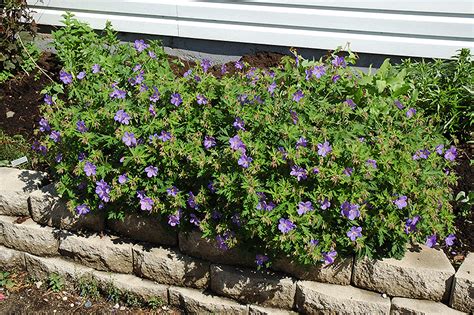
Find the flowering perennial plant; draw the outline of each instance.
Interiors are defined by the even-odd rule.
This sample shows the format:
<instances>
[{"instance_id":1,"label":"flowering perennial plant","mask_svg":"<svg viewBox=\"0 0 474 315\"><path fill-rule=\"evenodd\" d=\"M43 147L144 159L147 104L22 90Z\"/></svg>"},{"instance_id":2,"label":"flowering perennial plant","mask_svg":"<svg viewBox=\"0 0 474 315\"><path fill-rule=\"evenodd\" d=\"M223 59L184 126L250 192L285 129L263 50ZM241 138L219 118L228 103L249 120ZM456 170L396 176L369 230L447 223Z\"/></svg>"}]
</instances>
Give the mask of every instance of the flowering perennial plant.
<instances>
[{"instance_id":1,"label":"flowering perennial plant","mask_svg":"<svg viewBox=\"0 0 474 315\"><path fill-rule=\"evenodd\" d=\"M65 27L55 33L55 45L64 67L60 77L66 79L47 88L40 126L41 142L37 146L56 170L59 191L70 200L71 209L82 215L104 210L114 218L130 210L156 213L173 229L199 229L208 237L214 238L220 250L226 250L238 244L256 251L256 265L268 264L275 255L291 255L303 263L333 263L337 257L355 253L372 257L402 256L408 242L415 241L432 245L445 238L448 245L455 241L449 186L457 179L447 170L456 162L456 149L437 133L419 111L405 111L415 106L409 98L404 97L406 90L402 74L394 73L386 62L376 75L360 73L347 65L354 64L355 56L350 53L316 61L285 57L279 67L269 70L254 69L242 62L235 63L238 73L217 78L209 71L210 63L206 60L183 76L174 75L162 48L157 42L137 41L131 44L119 44L109 25L101 37L86 25L66 16Z\"/></svg>"}]
</instances>

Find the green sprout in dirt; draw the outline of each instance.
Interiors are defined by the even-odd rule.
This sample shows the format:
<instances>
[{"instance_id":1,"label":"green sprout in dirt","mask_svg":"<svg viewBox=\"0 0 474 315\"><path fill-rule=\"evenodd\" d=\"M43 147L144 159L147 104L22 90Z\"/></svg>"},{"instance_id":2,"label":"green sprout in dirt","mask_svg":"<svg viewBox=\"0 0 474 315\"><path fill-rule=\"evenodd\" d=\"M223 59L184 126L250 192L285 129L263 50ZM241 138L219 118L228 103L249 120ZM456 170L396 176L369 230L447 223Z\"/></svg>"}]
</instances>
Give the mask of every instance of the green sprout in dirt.
<instances>
[{"instance_id":1,"label":"green sprout in dirt","mask_svg":"<svg viewBox=\"0 0 474 315\"><path fill-rule=\"evenodd\" d=\"M64 279L59 274L53 273L49 275L48 280L48 288L51 290L56 293L61 291L64 287Z\"/></svg>"},{"instance_id":2,"label":"green sprout in dirt","mask_svg":"<svg viewBox=\"0 0 474 315\"><path fill-rule=\"evenodd\" d=\"M15 283L12 278L12 274L9 272L5 271L1 271L0 274L0 288L9 289L13 288L15 285Z\"/></svg>"},{"instance_id":3,"label":"green sprout in dirt","mask_svg":"<svg viewBox=\"0 0 474 315\"><path fill-rule=\"evenodd\" d=\"M97 280L92 276L89 275L87 276L80 277L77 283L77 289L79 293L82 297L85 297L93 299L97 299L100 295L99 285Z\"/></svg>"}]
</instances>

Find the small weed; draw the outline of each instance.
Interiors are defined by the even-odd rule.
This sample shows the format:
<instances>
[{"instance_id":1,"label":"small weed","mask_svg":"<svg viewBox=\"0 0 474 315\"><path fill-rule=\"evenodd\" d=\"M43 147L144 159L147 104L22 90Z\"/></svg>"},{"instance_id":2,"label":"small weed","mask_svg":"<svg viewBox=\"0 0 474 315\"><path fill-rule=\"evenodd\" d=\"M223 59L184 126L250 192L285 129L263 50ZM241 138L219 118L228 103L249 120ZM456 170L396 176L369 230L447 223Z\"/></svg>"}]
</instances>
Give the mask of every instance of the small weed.
<instances>
[{"instance_id":1,"label":"small weed","mask_svg":"<svg viewBox=\"0 0 474 315\"><path fill-rule=\"evenodd\" d=\"M135 294L131 292L127 291L125 291L122 296L122 298L125 304L130 307L140 307L142 303L141 302L139 297Z\"/></svg>"},{"instance_id":2,"label":"small weed","mask_svg":"<svg viewBox=\"0 0 474 315\"><path fill-rule=\"evenodd\" d=\"M48 288L52 290L54 292L59 292L63 289L64 285L64 281L62 277L59 275L55 273L53 273L49 275L48 280Z\"/></svg>"},{"instance_id":3,"label":"small weed","mask_svg":"<svg viewBox=\"0 0 474 315\"><path fill-rule=\"evenodd\" d=\"M82 297L86 297L94 299L96 299L100 296L99 287L97 280L92 276L88 275L89 276L84 276L79 279L77 283L77 289L79 293Z\"/></svg>"},{"instance_id":4,"label":"small weed","mask_svg":"<svg viewBox=\"0 0 474 315\"><path fill-rule=\"evenodd\" d=\"M155 310L164 305L165 305L165 303L162 298L158 297L154 297L150 299L149 299L146 304L150 309Z\"/></svg>"},{"instance_id":5,"label":"small weed","mask_svg":"<svg viewBox=\"0 0 474 315\"><path fill-rule=\"evenodd\" d=\"M10 272L5 271L1 271L0 274L0 288L10 289L14 287L15 283L12 279L11 276L12 276Z\"/></svg>"},{"instance_id":6,"label":"small weed","mask_svg":"<svg viewBox=\"0 0 474 315\"><path fill-rule=\"evenodd\" d=\"M106 290L107 300L112 302L114 303L118 303L120 300L121 294L122 294L120 290L111 283L109 283L106 288Z\"/></svg>"}]
</instances>

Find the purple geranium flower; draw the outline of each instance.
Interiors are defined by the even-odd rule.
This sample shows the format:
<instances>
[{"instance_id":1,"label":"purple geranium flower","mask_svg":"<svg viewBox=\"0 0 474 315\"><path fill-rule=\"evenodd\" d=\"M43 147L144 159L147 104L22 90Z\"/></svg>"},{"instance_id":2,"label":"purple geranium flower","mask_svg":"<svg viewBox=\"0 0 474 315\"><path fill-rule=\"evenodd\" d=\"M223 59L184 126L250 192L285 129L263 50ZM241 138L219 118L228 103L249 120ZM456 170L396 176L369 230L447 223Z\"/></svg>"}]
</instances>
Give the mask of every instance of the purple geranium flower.
<instances>
[{"instance_id":1,"label":"purple geranium flower","mask_svg":"<svg viewBox=\"0 0 474 315\"><path fill-rule=\"evenodd\" d=\"M429 157L430 153L430 151L426 149L420 149L422 150L418 150L413 156L412 159L414 160L423 159L427 159Z\"/></svg>"},{"instance_id":2,"label":"purple geranium flower","mask_svg":"<svg viewBox=\"0 0 474 315\"><path fill-rule=\"evenodd\" d=\"M360 216L359 205L355 204L352 204L347 201L345 201L341 206L341 212L342 216L343 216L349 219L349 220L353 220L359 217Z\"/></svg>"},{"instance_id":3,"label":"purple geranium flower","mask_svg":"<svg viewBox=\"0 0 474 315\"><path fill-rule=\"evenodd\" d=\"M309 242L309 245L315 247L313 246L317 246L319 244L319 240L315 239L311 239Z\"/></svg>"},{"instance_id":4,"label":"purple geranium flower","mask_svg":"<svg viewBox=\"0 0 474 315\"><path fill-rule=\"evenodd\" d=\"M198 94L196 98L197 99L197 103L200 105L206 105L208 102L207 98L200 94Z\"/></svg>"},{"instance_id":5,"label":"purple geranium flower","mask_svg":"<svg viewBox=\"0 0 474 315\"><path fill-rule=\"evenodd\" d=\"M344 57L339 56L335 56L335 57L332 61L332 65L336 67L342 67L342 68L346 67L346 62Z\"/></svg>"},{"instance_id":6,"label":"purple geranium flower","mask_svg":"<svg viewBox=\"0 0 474 315\"><path fill-rule=\"evenodd\" d=\"M156 116L156 112L153 105L151 103L149 106L148 112L149 110L150 115L154 117Z\"/></svg>"},{"instance_id":7,"label":"purple geranium flower","mask_svg":"<svg viewBox=\"0 0 474 315\"><path fill-rule=\"evenodd\" d=\"M229 142L232 150L238 150L245 154L246 151L246 147L238 135L235 136L229 139Z\"/></svg>"},{"instance_id":8,"label":"purple geranium flower","mask_svg":"<svg viewBox=\"0 0 474 315\"><path fill-rule=\"evenodd\" d=\"M188 194L189 197L188 198L187 202L190 208L194 209L198 209L199 208L196 202L194 194L190 191Z\"/></svg>"},{"instance_id":9,"label":"purple geranium flower","mask_svg":"<svg viewBox=\"0 0 474 315\"><path fill-rule=\"evenodd\" d=\"M332 151L332 147L331 147L329 142L327 141L326 141L322 144L320 143L317 145L318 149L318 155L324 157L329 153Z\"/></svg>"},{"instance_id":10,"label":"purple geranium flower","mask_svg":"<svg viewBox=\"0 0 474 315\"><path fill-rule=\"evenodd\" d=\"M103 202L109 202L110 200L110 196L109 196L111 189L111 188L103 179L97 182L96 183L96 189L95 191L96 193Z\"/></svg>"},{"instance_id":11,"label":"purple geranium flower","mask_svg":"<svg viewBox=\"0 0 474 315\"><path fill-rule=\"evenodd\" d=\"M40 128L38 129L42 132L48 132L52 129L51 128L48 121L44 118L41 118L39 122Z\"/></svg>"},{"instance_id":12,"label":"purple geranium flower","mask_svg":"<svg viewBox=\"0 0 474 315\"><path fill-rule=\"evenodd\" d=\"M192 74L192 69L190 69L186 71L183 75L183 77L187 77Z\"/></svg>"},{"instance_id":13,"label":"purple geranium flower","mask_svg":"<svg viewBox=\"0 0 474 315\"><path fill-rule=\"evenodd\" d=\"M96 174L96 167L93 163L89 162L87 162L84 164L84 168L83 168L86 175L87 176L97 175Z\"/></svg>"},{"instance_id":14,"label":"purple geranium flower","mask_svg":"<svg viewBox=\"0 0 474 315\"><path fill-rule=\"evenodd\" d=\"M402 110L404 107L404 106L399 100L395 100L394 103L398 109Z\"/></svg>"},{"instance_id":15,"label":"purple geranium flower","mask_svg":"<svg viewBox=\"0 0 474 315\"><path fill-rule=\"evenodd\" d=\"M145 172L147 173L147 177L152 178L150 177L154 177L158 175L158 168L150 165L151 166L149 166L145 168Z\"/></svg>"},{"instance_id":16,"label":"purple geranium flower","mask_svg":"<svg viewBox=\"0 0 474 315\"><path fill-rule=\"evenodd\" d=\"M450 147L450 148L446 150L444 155L445 159L449 160L450 161L454 161L456 159L457 155L457 149L453 146Z\"/></svg>"},{"instance_id":17,"label":"purple geranium flower","mask_svg":"<svg viewBox=\"0 0 474 315\"><path fill-rule=\"evenodd\" d=\"M413 232L416 231L416 226L420 219L420 217L419 216L415 216L412 218L410 218L406 220L405 227L405 233L408 234Z\"/></svg>"},{"instance_id":18,"label":"purple geranium flower","mask_svg":"<svg viewBox=\"0 0 474 315\"><path fill-rule=\"evenodd\" d=\"M154 52L150 50L149 52L148 50L148 54L151 59L155 59L156 57L156 56L155 52Z\"/></svg>"},{"instance_id":19,"label":"purple geranium flower","mask_svg":"<svg viewBox=\"0 0 474 315\"><path fill-rule=\"evenodd\" d=\"M55 160L58 164L59 163L61 162L63 158L63 154L62 153L58 153L55 158Z\"/></svg>"},{"instance_id":20,"label":"purple geranium flower","mask_svg":"<svg viewBox=\"0 0 474 315\"><path fill-rule=\"evenodd\" d=\"M215 193L216 191L216 187L215 189L214 182L212 181L210 181L207 186L207 188L212 192L210 193Z\"/></svg>"},{"instance_id":21,"label":"purple geranium flower","mask_svg":"<svg viewBox=\"0 0 474 315\"><path fill-rule=\"evenodd\" d=\"M182 99L180 94L178 93L173 93L170 100L171 104L176 105L174 106L178 106L182 103Z\"/></svg>"},{"instance_id":22,"label":"purple geranium flower","mask_svg":"<svg viewBox=\"0 0 474 315\"><path fill-rule=\"evenodd\" d=\"M320 172L319 168L315 167L314 167L312 171L313 174L319 174Z\"/></svg>"},{"instance_id":23,"label":"purple geranium flower","mask_svg":"<svg viewBox=\"0 0 474 315\"><path fill-rule=\"evenodd\" d=\"M114 120L122 124L128 125L130 121L131 117L123 110L121 109L117 111L114 117Z\"/></svg>"},{"instance_id":24,"label":"purple geranium flower","mask_svg":"<svg viewBox=\"0 0 474 315\"><path fill-rule=\"evenodd\" d=\"M206 59L203 59L201 62L201 66L204 72L207 72L208 70L211 66L210 60Z\"/></svg>"},{"instance_id":25,"label":"purple geranium flower","mask_svg":"<svg viewBox=\"0 0 474 315\"><path fill-rule=\"evenodd\" d=\"M87 132L88 130L86 126L84 121L78 121L76 124L76 129L81 133Z\"/></svg>"},{"instance_id":26,"label":"purple geranium flower","mask_svg":"<svg viewBox=\"0 0 474 315\"><path fill-rule=\"evenodd\" d=\"M297 177L298 182L299 181L304 180L307 178L307 171L303 168L297 165L294 165L291 170L290 175Z\"/></svg>"},{"instance_id":27,"label":"purple geranium flower","mask_svg":"<svg viewBox=\"0 0 474 315\"><path fill-rule=\"evenodd\" d=\"M416 109L412 108L411 108L406 112L406 116L409 118L413 117L416 113Z\"/></svg>"},{"instance_id":28,"label":"purple geranium flower","mask_svg":"<svg viewBox=\"0 0 474 315\"><path fill-rule=\"evenodd\" d=\"M333 264L337 255L337 251L333 250L332 250L328 252L322 252L323 260L324 260L324 264L327 265Z\"/></svg>"},{"instance_id":29,"label":"purple geranium flower","mask_svg":"<svg viewBox=\"0 0 474 315\"><path fill-rule=\"evenodd\" d=\"M100 72L101 68L99 64L94 64L92 67L92 73L95 74L99 72Z\"/></svg>"},{"instance_id":30,"label":"purple geranium flower","mask_svg":"<svg viewBox=\"0 0 474 315\"><path fill-rule=\"evenodd\" d=\"M445 238L445 242L446 246L453 246L454 244L454 240L455 242L456 236L454 234L450 234Z\"/></svg>"},{"instance_id":31,"label":"purple geranium flower","mask_svg":"<svg viewBox=\"0 0 474 315\"><path fill-rule=\"evenodd\" d=\"M60 132L58 131L52 131L50 135L50 138L56 143L60 142L61 140Z\"/></svg>"},{"instance_id":32,"label":"purple geranium flower","mask_svg":"<svg viewBox=\"0 0 474 315\"><path fill-rule=\"evenodd\" d=\"M437 145L435 149L435 151L438 153L436 154L442 155L443 153L444 145L442 144L438 145Z\"/></svg>"},{"instance_id":33,"label":"purple geranium flower","mask_svg":"<svg viewBox=\"0 0 474 315\"><path fill-rule=\"evenodd\" d=\"M52 96L51 96L47 94L45 94L44 98L44 102L48 105L52 105L53 103L53 101Z\"/></svg>"},{"instance_id":34,"label":"purple geranium flower","mask_svg":"<svg viewBox=\"0 0 474 315\"><path fill-rule=\"evenodd\" d=\"M179 191L177 187L173 186L172 187L167 189L166 191L167 191L168 196L171 196L176 197Z\"/></svg>"},{"instance_id":35,"label":"purple geranium flower","mask_svg":"<svg viewBox=\"0 0 474 315\"><path fill-rule=\"evenodd\" d=\"M402 209L407 206L407 196L400 196L399 198L392 202L398 207L398 209Z\"/></svg>"},{"instance_id":36,"label":"purple geranium flower","mask_svg":"<svg viewBox=\"0 0 474 315\"><path fill-rule=\"evenodd\" d=\"M157 138L161 140L163 142L165 142L171 140L172 137L170 132L165 132L167 131L162 130L160 135Z\"/></svg>"},{"instance_id":37,"label":"purple geranium flower","mask_svg":"<svg viewBox=\"0 0 474 315\"><path fill-rule=\"evenodd\" d=\"M134 48L139 52L141 52L149 47L149 45L144 42L146 41L142 40L135 40L134 44Z\"/></svg>"},{"instance_id":38,"label":"purple geranium flower","mask_svg":"<svg viewBox=\"0 0 474 315\"><path fill-rule=\"evenodd\" d=\"M123 90L117 89L115 84L113 87L113 91L108 95L113 99L124 99L126 98L126 94L127 92Z\"/></svg>"},{"instance_id":39,"label":"purple geranium flower","mask_svg":"<svg viewBox=\"0 0 474 315\"><path fill-rule=\"evenodd\" d=\"M352 109L355 109L357 105L356 104L352 99L346 99L345 103Z\"/></svg>"},{"instance_id":40,"label":"purple geranium flower","mask_svg":"<svg viewBox=\"0 0 474 315\"><path fill-rule=\"evenodd\" d=\"M267 89L269 93L273 95L274 92L277 86L276 82L272 82L268 87Z\"/></svg>"},{"instance_id":41,"label":"purple geranium flower","mask_svg":"<svg viewBox=\"0 0 474 315\"><path fill-rule=\"evenodd\" d=\"M304 97L304 93L300 90L299 90L293 94L293 101L298 102Z\"/></svg>"},{"instance_id":42,"label":"purple geranium flower","mask_svg":"<svg viewBox=\"0 0 474 315\"><path fill-rule=\"evenodd\" d=\"M190 214L190 218L189 222L192 224L193 224L198 227L200 226L200 221L196 215L192 213Z\"/></svg>"},{"instance_id":43,"label":"purple geranium flower","mask_svg":"<svg viewBox=\"0 0 474 315\"><path fill-rule=\"evenodd\" d=\"M243 152L238 161L238 165L242 166L244 168L248 168L250 164L253 160L252 158L248 156L244 153Z\"/></svg>"},{"instance_id":44,"label":"purple geranium flower","mask_svg":"<svg viewBox=\"0 0 474 315\"><path fill-rule=\"evenodd\" d=\"M301 147L307 147L308 143L306 139L304 137L300 137L297 141L296 144L296 148Z\"/></svg>"},{"instance_id":45,"label":"purple geranium flower","mask_svg":"<svg viewBox=\"0 0 474 315\"><path fill-rule=\"evenodd\" d=\"M279 221L278 229L284 234L288 233L289 232L295 228L296 226L291 220L283 218L282 217Z\"/></svg>"},{"instance_id":46,"label":"purple geranium flower","mask_svg":"<svg viewBox=\"0 0 474 315\"><path fill-rule=\"evenodd\" d=\"M320 65L321 66L315 66L313 69L312 73L315 77L319 79L320 78L326 73L326 68L324 66Z\"/></svg>"},{"instance_id":47,"label":"purple geranium flower","mask_svg":"<svg viewBox=\"0 0 474 315\"><path fill-rule=\"evenodd\" d=\"M313 207L311 201L309 201L303 202L303 201L298 204L297 214L302 215L308 212L313 210Z\"/></svg>"},{"instance_id":48,"label":"purple geranium flower","mask_svg":"<svg viewBox=\"0 0 474 315\"><path fill-rule=\"evenodd\" d=\"M292 119L294 125L295 123L295 126L298 122L299 118L298 117L298 113L297 115L296 111L292 110L290 110L291 119Z\"/></svg>"},{"instance_id":49,"label":"purple geranium flower","mask_svg":"<svg viewBox=\"0 0 474 315\"><path fill-rule=\"evenodd\" d=\"M176 214L172 215L171 214L168 218L168 224L173 227L180 224L181 212L181 210L178 210Z\"/></svg>"},{"instance_id":50,"label":"purple geranium flower","mask_svg":"<svg viewBox=\"0 0 474 315\"><path fill-rule=\"evenodd\" d=\"M140 206L141 210L146 211L151 211L154 204L154 201L150 198L146 196L143 196L143 198L140 198Z\"/></svg>"},{"instance_id":51,"label":"purple geranium flower","mask_svg":"<svg viewBox=\"0 0 474 315\"><path fill-rule=\"evenodd\" d=\"M375 169L377 168L377 164L375 160L371 159L369 159L366 161L366 165L369 166L370 166Z\"/></svg>"},{"instance_id":52,"label":"purple geranium flower","mask_svg":"<svg viewBox=\"0 0 474 315\"><path fill-rule=\"evenodd\" d=\"M244 67L244 63L241 61L236 61L235 64L234 63L236 69L242 70Z\"/></svg>"},{"instance_id":53,"label":"purple geranium flower","mask_svg":"<svg viewBox=\"0 0 474 315\"><path fill-rule=\"evenodd\" d=\"M85 215L90 212L90 208L85 204L83 204L76 206L76 210L75 208L77 214L81 215Z\"/></svg>"},{"instance_id":54,"label":"purple geranium flower","mask_svg":"<svg viewBox=\"0 0 474 315\"><path fill-rule=\"evenodd\" d=\"M234 128L236 128L238 130L245 130L245 122L239 117L237 117L234 122L233 124Z\"/></svg>"},{"instance_id":55,"label":"purple geranium flower","mask_svg":"<svg viewBox=\"0 0 474 315\"><path fill-rule=\"evenodd\" d=\"M204 139L203 144L206 149L210 149L212 147L216 145L216 141L214 137L210 136L205 136Z\"/></svg>"},{"instance_id":56,"label":"purple geranium flower","mask_svg":"<svg viewBox=\"0 0 474 315\"><path fill-rule=\"evenodd\" d=\"M229 248L226 242L226 237L220 236L222 235L217 235L216 238L217 245L218 249L225 251Z\"/></svg>"},{"instance_id":57,"label":"purple geranium flower","mask_svg":"<svg viewBox=\"0 0 474 315\"><path fill-rule=\"evenodd\" d=\"M122 138L122 140L126 146L133 147L137 145L137 141L135 137L134 133L130 132L125 132Z\"/></svg>"},{"instance_id":58,"label":"purple geranium flower","mask_svg":"<svg viewBox=\"0 0 474 315\"><path fill-rule=\"evenodd\" d=\"M72 75L68 73L63 70L61 70L59 74L60 75L60 79L63 83L67 85L67 84L71 84L73 80Z\"/></svg>"},{"instance_id":59,"label":"purple geranium flower","mask_svg":"<svg viewBox=\"0 0 474 315\"><path fill-rule=\"evenodd\" d=\"M321 203L321 209L324 210L328 209L331 205L331 204L328 198L324 198L324 199Z\"/></svg>"},{"instance_id":60,"label":"purple geranium flower","mask_svg":"<svg viewBox=\"0 0 474 315\"><path fill-rule=\"evenodd\" d=\"M86 154L82 152L78 154L78 161L80 162L84 160L85 160L86 156Z\"/></svg>"},{"instance_id":61,"label":"purple geranium flower","mask_svg":"<svg viewBox=\"0 0 474 315\"><path fill-rule=\"evenodd\" d=\"M433 235L427 237L425 245L426 245L426 246L431 248L435 246L437 242L437 237L434 233Z\"/></svg>"},{"instance_id":62,"label":"purple geranium flower","mask_svg":"<svg viewBox=\"0 0 474 315\"><path fill-rule=\"evenodd\" d=\"M353 168L349 167L348 167L344 169L343 174L347 176L351 176L353 172Z\"/></svg>"},{"instance_id":63,"label":"purple geranium flower","mask_svg":"<svg viewBox=\"0 0 474 315\"><path fill-rule=\"evenodd\" d=\"M82 71L78 73L77 78L79 80L85 79L83 78L86 76L86 72L84 71Z\"/></svg>"},{"instance_id":64,"label":"purple geranium flower","mask_svg":"<svg viewBox=\"0 0 474 315\"><path fill-rule=\"evenodd\" d=\"M153 93L149 98L150 101L155 103L159 100L161 95L156 87L155 86L153 87L154 91Z\"/></svg>"},{"instance_id":65,"label":"purple geranium flower","mask_svg":"<svg viewBox=\"0 0 474 315\"><path fill-rule=\"evenodd\" d=\"M263 266L269 259L266 255L257 254L256 256L256 260L255 260L257 265L259 266Z\"/></svg>"},{"instance_id":66,"label":"purple geranium flower","mask_svg":"<svg viewBox=\"0 0 474 315\"><path fill-rule=\"evenodd\" d=\"M362 236L361 231L362 231L362 227L357 227L353 226L347 233L346 235L350 238L351 241L355 241L358 238Z\"/></svg>"},{"instance_id":67,"label":"purple geranium flower","mask_svg":"<svg viewBox=\"0 0 474 315\"><path fill-rule=\"evenodd\" d=\"M119 176L118 179L119 184L123 184L127 182L128 179L126 174L123 174Z\"/></svg>"},{"instance_id":68,"label":"purple geranium flower","mask_svg":"<svg viewBox=\"0 0 474 315\"><path fill-rule=\"evenodd\" d=\"M332 79L333 83L335 83L342 77L339 75L335 75L331 77L333 78Z\"/></svg>"},{"instance_id":69,"label":"purple geranium flower","mask_svg":"<svg viewBox=\"0 0 474 315\"><path fill-rule=\"evenodd\" d=\"M226 74L228 72L226 64L222 64L221 67L221 74L222 76Z\"/></svg>"}]
</instances>

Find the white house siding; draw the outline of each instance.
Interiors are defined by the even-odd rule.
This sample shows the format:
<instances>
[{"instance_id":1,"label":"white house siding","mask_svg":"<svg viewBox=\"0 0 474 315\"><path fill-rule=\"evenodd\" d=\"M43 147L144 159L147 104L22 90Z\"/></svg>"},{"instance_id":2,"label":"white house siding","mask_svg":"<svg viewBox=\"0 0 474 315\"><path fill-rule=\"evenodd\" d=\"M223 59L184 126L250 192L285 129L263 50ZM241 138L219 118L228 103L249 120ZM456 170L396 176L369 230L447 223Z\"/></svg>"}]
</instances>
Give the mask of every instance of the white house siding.
<instances>
[{"instance_id":1,"label":"white house siding","mask_svg":"<svg viewBox=\"0 0 474 315\"><path fill-rule=\"evenodd\" d=\"M27 0L36 12L35 17L39 24L60 25L61 16L66 11L71 11L80 19L88 22L95 28L103 28L106 20L110 20L118 31L189 38L321 49L332 49L350 43L351 50L364 53L443 58L450 58L459 48L467 47L474 50L474 0L373 0L369 1L295 0L199 1L181 0L175 1L163 0Z\"/></svg>"}]
</instances>

